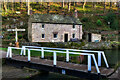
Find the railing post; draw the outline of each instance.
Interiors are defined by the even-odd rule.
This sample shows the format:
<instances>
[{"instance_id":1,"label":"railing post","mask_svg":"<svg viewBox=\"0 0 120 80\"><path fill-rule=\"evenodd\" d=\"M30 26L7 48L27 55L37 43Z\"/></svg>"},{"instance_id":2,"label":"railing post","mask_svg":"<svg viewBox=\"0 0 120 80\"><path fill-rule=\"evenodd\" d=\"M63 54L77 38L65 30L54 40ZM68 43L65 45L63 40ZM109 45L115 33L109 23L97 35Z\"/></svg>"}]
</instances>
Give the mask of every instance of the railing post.
<instances>
[{"instance_id":1,"label":"railing post","mask_svg":"<svg viewBox=\"0 0 120 80\"><path fill-rule=\"evenodd\" d=\"M25 57L26 53L26 48L24 47L23 46L24 52L23 56L24 55Z\"/></svg>"},{"instance_id":2,"label":"railing post","mask_svg":"<svg viewBox=\"0 0 120 80\"><path fill-rule=\"evenodd\" d=\"M30 62L31 58L30 54L30 50L28 48L28 62Z\"/></svg>"},{"instance_id":3,"label":"railing post","mask_svg":"<svg viewBox=\"0 0 120 80\"><path fill-rule=\"evenodd\" d=\"M9 50L10 48L10 58L12 58L12 48L10 46Z\"/></svg>"},{"instance_id":4,"label":"railing post","mask_svg":"<svg viewBox=\"0 0 120 80\"><path fill-rule=\"evenodd\" d=\"M91 55L88 55L88 72L91 72Z\"/></svg>"},{"instance_id":5,"label":"railing post","mask_svg":"<svg viewBox=\"0 0 120 80\"><path fill-rule=\"evenodd\" d=\"M8 46L6 58L7 56L7 59L10 53L10 50Z\"/></svg>"},{"instance_id":6,"label":"railing post","mask_svg":"<svg viewBox=\"0 0 120 80\"><path fill-rule=\"evenodd\" d=\"M105 62L107 68L109 68L109 66L106 58L104 52L102 52L103 58Z\"/></svg>"},{"instance_id":7,"label":"railing post","mask_svg":"<svg viewBox=\"0 0 120 80\"><path fill-rule=\"evenodd\" d=\"M24 50L23 45L21 51L20 55L22 56Z\"/></svg>"},{"instance_id":8,"label":"railing post","mask_svg":"<svg viewBox=\"0 0 120 80\"><path fill-rule=\"evenodd\" d=\"M41 57L43 60L44 56L44 48L41 48L42 52L41 50L42 54L41 52Z\"/></svg>"},{"instance_id":9,"label":"railing post","mask_svg":"<svg viewBox=\"0 0 120 80\"><path fill-rule=\"evenodd\" d=\"M57 62L56 63L57 58L55 50L54 52L53 57L54 61L53 59L53 65L56 66Z\"/></svg>"},{"instance_id":10,"label":"railing post","mask_svg":"<svg viewBox=\"0 0 120 80\"><path fill-rule=\"evenodd\" d=\"M66 62L69 62L69 50L67 48L66 53Z\"/></svg>"},{"instance_id":11,"label":"railing post","mask_svg":"<svg viewBox=\"0 0 120 80\"><path fill-rule=\"evenodd\" d=\"M100 74L100 71L98 67L97 62L93 53L92 58L93 56L93 60L95 64L96 69L98 74Z\"/></svg>"},{"instance_id":12,"label":"railing post","mask_svg":"<svg viewBox=\"0 0 120 80\"><path fill-rule=\"evenodd\" d=\"M98 67L101 67L101 52L98 52Z\"/></svg>"}]
</instances>

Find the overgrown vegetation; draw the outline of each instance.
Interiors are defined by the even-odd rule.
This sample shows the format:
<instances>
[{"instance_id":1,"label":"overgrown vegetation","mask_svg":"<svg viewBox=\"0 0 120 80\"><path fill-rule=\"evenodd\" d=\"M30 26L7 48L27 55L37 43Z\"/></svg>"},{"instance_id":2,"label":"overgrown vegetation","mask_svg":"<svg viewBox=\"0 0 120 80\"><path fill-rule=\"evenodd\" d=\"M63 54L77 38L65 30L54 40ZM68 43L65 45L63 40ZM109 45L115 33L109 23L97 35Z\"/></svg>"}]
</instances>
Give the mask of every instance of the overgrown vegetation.
<instances>
[{"instance_id":1,"label":"overgrown vegetation","mask_svg":"<svg viewBox=\"0 0 120 80\"><path fill-rule=\"evenodd\" d=\"M80 20L83 24L83 31L94 32L100 33L100 32L104 31L108 31L108 32L112 31L117 30L119 29L119 25L120 19L119 10L117 6L112 3L112 7L110 10L110 6L109 3L104 4L107 5L106 6L105 11L106 11L104 14L104 5L103 3L94 3L95 5L95 7L92 3L88 2L86 4L84 8L83 9L83 4L78 2L76 3L71 3L71 5L72 6L68 7L68 2L64 3L64 7L63 8L62 3L56 3L58 2L53 3L53 2L48 3L44 2L45 3L36 2L30 3L30 8L32 12L32 14L36 13L43 14L49 13L50 14L57 14L64 15L75 16L75 10L77 10L77 15ZM15 3L8 3L4 4L3 2L3 5L5 5L2 10L2 31L1 35L3 35L3 40L6 41L15 41L15 33L13 32L7 32L6 30L9 28L13 28L17 27L18 28L23 28L27 30L24 32L18 32L18 35L19 41L26 42L28 41L28 36L27 32L28 22L29 17L27 8L29 7L25 5L28 4L24 2L24 3L15 2ZM109 35L105 35L104 38L105 41L107 36L107 40L112 39L116 39L114 38L118 35L114 34L111 34L115 36L110 37ZM62 46L63 47L66 45L60 44L56 47ZM82 45L76 44L77 46L81 46ZM13 4L14 6L15 7L10 6ZM5 9L5 6L7 6L7 9ZM71 43L70 45L75 45ZM53 45L52 43L51 46Z\"/></svg>"}]
</instances>

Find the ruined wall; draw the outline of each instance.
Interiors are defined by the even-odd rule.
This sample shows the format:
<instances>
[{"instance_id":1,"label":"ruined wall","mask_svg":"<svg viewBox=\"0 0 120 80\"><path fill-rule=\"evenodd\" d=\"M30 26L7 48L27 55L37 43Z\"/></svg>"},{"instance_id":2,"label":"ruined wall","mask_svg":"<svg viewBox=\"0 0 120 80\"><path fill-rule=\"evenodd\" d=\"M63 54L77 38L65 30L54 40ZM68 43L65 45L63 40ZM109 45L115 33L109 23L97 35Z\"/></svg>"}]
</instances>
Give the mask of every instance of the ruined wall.
<instances>
[{"instance_id":1,"label":"ruined wall","mask_svg":"<svg viewBox=\"0 0 120 80\"><path fill-rule=\"evenodd\" d=\"M32 42L64 42L64 34L67 33L68 33L68 41L69 41L71 37L72 39L72 34L74 33L75 34L75 38L82 39L82 25L75 25L75 29L73 29L73 25L61 24L44 24L44 30L42 27L42 23L32 23L32 26L29 26L28 30L29 36L30 39L28 39ZM53 33L55 32L58 32L58 37L56 38L53 37ZM45 38L43 40L42 38L42 34L45 34Z\"/></svg>"}]
</instances>

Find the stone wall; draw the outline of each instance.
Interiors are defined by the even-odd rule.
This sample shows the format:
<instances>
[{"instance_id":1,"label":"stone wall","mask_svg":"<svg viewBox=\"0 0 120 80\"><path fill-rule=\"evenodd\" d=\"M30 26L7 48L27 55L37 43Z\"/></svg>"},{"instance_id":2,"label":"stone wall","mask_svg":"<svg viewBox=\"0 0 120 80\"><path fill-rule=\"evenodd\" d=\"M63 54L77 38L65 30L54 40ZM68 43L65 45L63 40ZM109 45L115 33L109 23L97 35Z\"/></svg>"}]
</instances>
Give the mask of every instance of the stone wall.
<instances>
[{"instance_id":1,"label":"stone wall","mask_svg":"<svg viewBox=\"0 0 120 80\"><path fill-rule=\"evenodd\" d=\"M99 43L101 40L101 35L100 34L96 34L92 33L92 35L91 33L92 39L91 38L92 42L95 42L97 40Z\"/></svg>"},{"instance_id":2,"label":"stone wall","mask_svg":"<svg viewBox=\"0 0 120 80\"><path fill-rule=\"evenodd\" d=\"M75 34L75 38L82 39L82 25L75 25L75 27L74 29L72 24L67 25L69 24L51 24L45 23L44 26L44 30L42 27L42 23L34 23L30 24L29 22L28 33L28 37L31 42L64 42L64 34L66 34L67 32L68 36L68 41L69 41L71 37L72 39L72 34ZM56 38L53 37L53 33L56 32L58 33L58 37ZM42 34L45 34L45 38L43 40L42 38Z\"/></svg>"}]
</instances>

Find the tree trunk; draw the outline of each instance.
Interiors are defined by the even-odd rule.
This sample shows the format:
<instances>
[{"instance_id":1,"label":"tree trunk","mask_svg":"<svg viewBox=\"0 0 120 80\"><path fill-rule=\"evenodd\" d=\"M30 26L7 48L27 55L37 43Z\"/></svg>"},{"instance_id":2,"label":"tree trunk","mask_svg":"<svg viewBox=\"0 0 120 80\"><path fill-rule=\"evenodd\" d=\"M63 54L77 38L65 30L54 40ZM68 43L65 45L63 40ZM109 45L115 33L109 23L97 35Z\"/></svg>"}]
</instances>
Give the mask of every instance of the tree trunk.
<instances>
[{"instance_id":1,"label":"tree trunk","mask_svg":"<svg viewBox=\"0 0 120 80\"><path fill-rule=\"evenodd\" d=\"M110 0L110 9L112 9L112 2Z\"/></svg>"},{"instance_id":2,"label":"tree trunk","mask_svg":"<svg viewBox=\"0 0 120 80\"><path fill-rule=\"evenodd\" d=\"M93 8L96 8L96 2L93 2Z\"/></svg>"},{"instance_id":3,"label":"tree trunk","mask_svg":"<svg viewBox=\"0 0 120 80\"><path fill-rule=\"evenodd\" d=\"M47 13L49 13L50 7L50 5L48 1L47 3Z\"/></svg>"},{"instance_id":4,"label":"tree trunk","mask_svg":"<svg viewBox=\"0 0 120 80\"><path fill-rule=\"evenodd\" d=\"M14 11L14 1L12 0L12 11Z\"/></svg>"},{"instance_id":5,"label":"tree trunk","mask_svg":"<svg viewBox=\"0 0 120 80\"><path fill-rule=\"evenodd\" d=\"M64 0L63 0L62 5L63 9L65 6Z\"/></svg>"},{"instance_id":6,"label":"tree trunk","mask_svg":"<svg viewBox=\"0 0 120 80\"><path fill-rule=\"evenodd\" d=\"M86 1L87 0L84 0L83 9L84 10L85 9Z\"/></svg>"},{"instance_id":7,"label":"tree trunk","mask_svg":"<svg viewBox=\"0 0 120 80\"><path fill-rule=\"evenodd\" d=\"M21 0L20 1L20 11L22 8L22 4Z\"/></svg>"},{"instance_id":8,"label":"tree trunk","mask_svg":"<svg viewBox=\"0 0 120 80\"><path fill-rule=\"evenodd\" d=\"M42 6L43 1L41 0L39 1L41 1L40 3Z\"/></svg>"},{"instance_id":9,"label":"tree trunk","mask_svg":"<svg viewBox=\"0 0 120 80\"><path fill-rule=\"evenodd\" d=\"M106 2L104 2L104 14L106 11Z\"/></svg>"},{"instance_id":10,"label":"tree trunk","mask_svg":"<svg viewBox=\"0 0 120 80\"><path fill-rule=\"evenodd\" d=\"M28 5L27 3L28 7L28 15L30 15L30 4L29 0L28 1Z\"/></svg>"},{"instance_id":11,"label":"tree trunk","mask_svg":"<svg viewBox=\"0 0 120 80\"><path fill-rule=\"evenodd\" d=\"M71 2L68 2L68 10L70 13L71 6Z\"/></svg>"},{"instance_id":12,"label":"tree trunk","mask_svg":"<svg viewBox=\"0 0 120 80\"><path fill-rule=\"evenodd\" d=\"M76 2L74 2L74 8L76 6Z\"/></svg>"},{"instance_id":13,"label":"tree trunk","mask_svg":"<svg viewBox=\"0 0 120 80\"><path fill-rule=\"evenodd\" d=\"M7 11L7 4L6 0L4 0L4 9L6 13Z\"/></svg>"},{"instance_id":14,"label":"tree trunk","mask_svg":"<svg viewBox=\"0 0 120 80\"><path fill-rule=\"evenodd\" d=\"M120 0L118 3L118 10L117 10L119 14L120 8Z\"/></svg>"}]
</instances>

